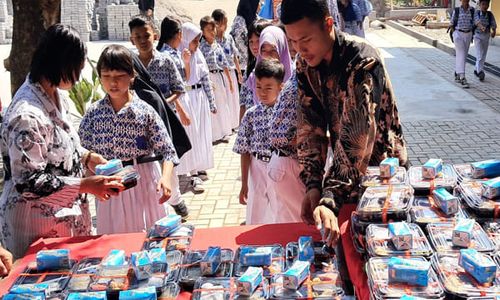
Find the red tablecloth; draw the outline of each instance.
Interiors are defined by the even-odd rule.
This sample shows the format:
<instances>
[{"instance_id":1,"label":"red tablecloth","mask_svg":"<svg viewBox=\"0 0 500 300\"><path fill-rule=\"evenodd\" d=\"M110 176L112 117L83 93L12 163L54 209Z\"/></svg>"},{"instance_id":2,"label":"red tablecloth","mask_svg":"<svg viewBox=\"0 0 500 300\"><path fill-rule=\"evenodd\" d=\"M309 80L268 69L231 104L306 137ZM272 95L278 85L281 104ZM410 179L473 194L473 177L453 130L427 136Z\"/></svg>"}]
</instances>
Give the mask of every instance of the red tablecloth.
<instances>
[{"instance_id":1,"label":"red tablecloth","mask_svg":"<svg viewBox=\"0 0 500 300\"><path fill-rule=\"evenodd\" d=\"M312 226L308 226L301 223L295 223L293 224L281 224L246 226L228 227L204 229L196 229L191 245L191 249L198 250L202 250L208 247L217 245L226 248L237 249L239 245L249 244L256 245L263 245L277 243L284 245L291 241L296 241L300 235L311 235L316 241L321 238L319 232ZM110 249L122 249L129 253L140 250L146 233L133 233L131 234L124 234L66 238L40 239L31 245L24 258L17 262L10 276L0 282L0 295L5 294L9 289L17 277L25 268L29 262L35 261L36 254L39 250L46 249L50 249L65 248L70 249L72 258L78 260L87 257L99 257L104 256L108 253ZM189 294L179 298L184 299L189 299Z\"/></svg>"}]
</instances>

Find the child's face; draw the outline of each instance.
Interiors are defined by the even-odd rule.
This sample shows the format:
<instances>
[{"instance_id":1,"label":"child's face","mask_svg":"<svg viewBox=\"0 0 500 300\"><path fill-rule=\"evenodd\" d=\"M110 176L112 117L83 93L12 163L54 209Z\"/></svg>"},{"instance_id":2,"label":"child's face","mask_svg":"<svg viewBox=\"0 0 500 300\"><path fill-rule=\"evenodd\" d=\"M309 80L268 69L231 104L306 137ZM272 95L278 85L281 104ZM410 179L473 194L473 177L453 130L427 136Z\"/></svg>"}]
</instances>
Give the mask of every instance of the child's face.
<instances>
[{"instance_id":1,"label":"child's face","mask_svg":"<svg viewBox=\"0 0 500 300\"><path fill-rule=\"evenodd\" d=\"M275 103L280 92L282 88L282 82L281 82L274 78L266 77L261 78L256 78L256 92L257 96L261 103L267 106L273 106Z\"/></svg>"},{"instance_id":2,"label":"child's face","mask_svg":"<svg viewBox=\"0 0 500 300\"><path fill-rule=\"evenodd\" d=\"M249 40L249 47L251 52L254 57L256 57L258 56L259 48L259 36L255 35L257 34L252 34L252 35Z\"/></svg>"},{"instance_id":3,"label":"child's face","mask_svg":"<svg viewBox=\"0 0 500 300\"><path fill-rule=\"evenodd\" d=\"M225 18L220 22L216 22L216 30L218 35L221 36L226 32L227 28L227 22L228 22L227 18Z\"/></svg>"},{"instance_id":4,"label":"child's face","mask_svg":"<svg viewBox=\"0 0 500 300\"><path fill-rule=\"evenodd\" d=\"M210 24L206 26L202 30L204 38L206 39L209 44L211 44L214 42L216 35L216 27Z\"/></svg>"},{"instance_id":5,"label":"child's face","mask_svg":"<svg viewBox=\"0 0 500 300\"><path fill-rule=\"evenodd\" d=\"M198 49L200 41L201 35L202 34L200 34L191 41L189 45L189 49L191 53L194 53Z\"/></svg>"},{"instance_id":6,"label":"child's face","mask_svg":"<svg viewBox=\"0 0 500 300\"><path fill-rule=\"evenodd\" d=\"M489 7L489 2L485 1L481 1L480 4L480 9L483 11L487 11Z\"/></svg>"},{"instance_id":7,"label":"child's face","mask_svg":"<svg viewBox=\"0 0 500 300\"><path fill-rule=\"evenodd\" d=\"M111 99L123 99L124 96L128 94L130 85L133 77L124 71L118 70L112 70L102 69L100 77L101 83L105 92L109 95Z\"/></svg>"},{"instance_id":8,"label":"child's face","mask_svg":"<svg viewBox=\"0 0 500 300\"><path fill-rule=\"evenodd\" d=\"M468 6L469 4L469 0L461 0L462 7L463 6Z\"/></svg>"},{"instance_id":9,"label":"child's face","mask_svg":"<svg viewBox=\"0 0 500 300\"><path fill-rule=\"evenodd\" d=\"M275 46L265 42L262 46L260 50L260 54L263 59L275 59L279 60L280 59L279 54Z\"/></svg>"},{"instance_id":10,"label":"child's face","mask_svg":"<svg viewBox=\"0 0 500 300\"><path fill-rule=\"evenodd\" d=\"M141 53L151 53L153 50L154 42L157 38L157 36L153 29L150 25L146 25L142 27L136 27L132 29L131 33L131 37L130 39L132 43L137 49Z\"/></svg>"},{"instance_id":11,"label":"child's face","mask_svg":"<svg viewBox=\"0 0 500 300\"><path fill-rule=\"evenodd\" d=\"M175 36L172 41L172 45L171 46L176 49L177 48L180 46L182 39L182 32L180 32L182 31L178 32Z\"/></svg>"}]
</instances>

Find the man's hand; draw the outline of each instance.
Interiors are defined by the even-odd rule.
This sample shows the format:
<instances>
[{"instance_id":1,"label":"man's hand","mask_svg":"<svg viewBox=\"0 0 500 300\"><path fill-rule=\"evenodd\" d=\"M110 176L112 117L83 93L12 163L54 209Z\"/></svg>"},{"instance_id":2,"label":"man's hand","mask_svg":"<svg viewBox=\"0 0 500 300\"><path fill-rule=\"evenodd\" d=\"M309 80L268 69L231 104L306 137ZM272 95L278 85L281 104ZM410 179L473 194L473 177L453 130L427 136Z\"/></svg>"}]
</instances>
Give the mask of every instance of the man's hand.
<instances>
[{"instance_id":1,"label":"man's hand","mask_svg":"<svg viewBox=\"0 0 500 300\"><path fill-rule=\"evenodd\" d=\"M322 233L325 241L328 246L331 247L335 246L340 236L340 232L337 218L332 210L325 206L321 205L315 208L313 215L316 227L320 230L322 229L325 231Z\"/></svg>"},{"instance_id":2,"label":"man's hand","mask_svg":"<svg viewBox=\"0 0 500 300\"><path fill-rule=\"evenodd\" d=\"M320 201L321 197L321 193L317 188L316 190L315 188L308 191L305 196L302 203L302 210L301 215L302 219L305 223L310 224L310 225L315 224L313 213Z\"/></svg>"},{"instance_id":3,"label":"man's hand","mask_svg":"<svg viewBox=\"0 0 500 300\"><path fill-rule=\"evenodd\" d=\"M495 38L496 34L495 30L494 32L493 30L491 33L491 38Z\"/></svg>"},{"instance_id":4,"label":"man's hand","mask_svg":"<svg viewBox=\"0 0 500 300\"><path fill-rule=\"evenodd\" d=\"M11 270L13 262L13 255L8 251L2 247L0 245L0 277L3 277L8 275Z\"/></svg>"}]
</instances>

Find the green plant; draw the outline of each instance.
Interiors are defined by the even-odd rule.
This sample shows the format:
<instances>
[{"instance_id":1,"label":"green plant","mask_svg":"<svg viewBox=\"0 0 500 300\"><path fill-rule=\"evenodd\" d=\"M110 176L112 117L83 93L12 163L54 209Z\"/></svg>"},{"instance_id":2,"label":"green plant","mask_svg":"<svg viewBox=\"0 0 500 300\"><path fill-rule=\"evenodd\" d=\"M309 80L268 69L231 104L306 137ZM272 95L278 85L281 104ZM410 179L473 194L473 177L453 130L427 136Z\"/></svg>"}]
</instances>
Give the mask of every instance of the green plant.
<instances>
[{"instance_id":1,"label":"green plant","mask_svg":"<svg viewBox=\"0 0 500 300\"><path fill-rule=\"evenodd\" d=\"M93 103L102 98L102 97L99 91L101 84L95 66L95 62L87 58L88 62L92 68L92 80L91 82L85 78L76 83L69 92L69 96L75 105L78 112L81 116L84 116L88 104Z\"/></svg>"}]
</instances>

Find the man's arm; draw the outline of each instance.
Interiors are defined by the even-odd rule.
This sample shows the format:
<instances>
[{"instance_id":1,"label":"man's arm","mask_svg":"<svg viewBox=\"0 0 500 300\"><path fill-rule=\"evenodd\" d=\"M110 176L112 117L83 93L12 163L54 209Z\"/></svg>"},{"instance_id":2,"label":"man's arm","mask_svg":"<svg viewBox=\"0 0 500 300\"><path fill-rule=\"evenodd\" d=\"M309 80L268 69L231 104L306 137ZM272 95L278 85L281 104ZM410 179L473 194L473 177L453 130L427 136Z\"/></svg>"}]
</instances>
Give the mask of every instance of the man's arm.
<instances>
[{"instance_id":1,"label":"man's arm","mask_svg":"<svg viewBox=\"0 0 500 300\"><path fill-rule=\"evenodd\" d=\"M13 255L7 250L0 245L0 277L7 276L11 270L13 262Z\"/></svg>"}]
</instances>

